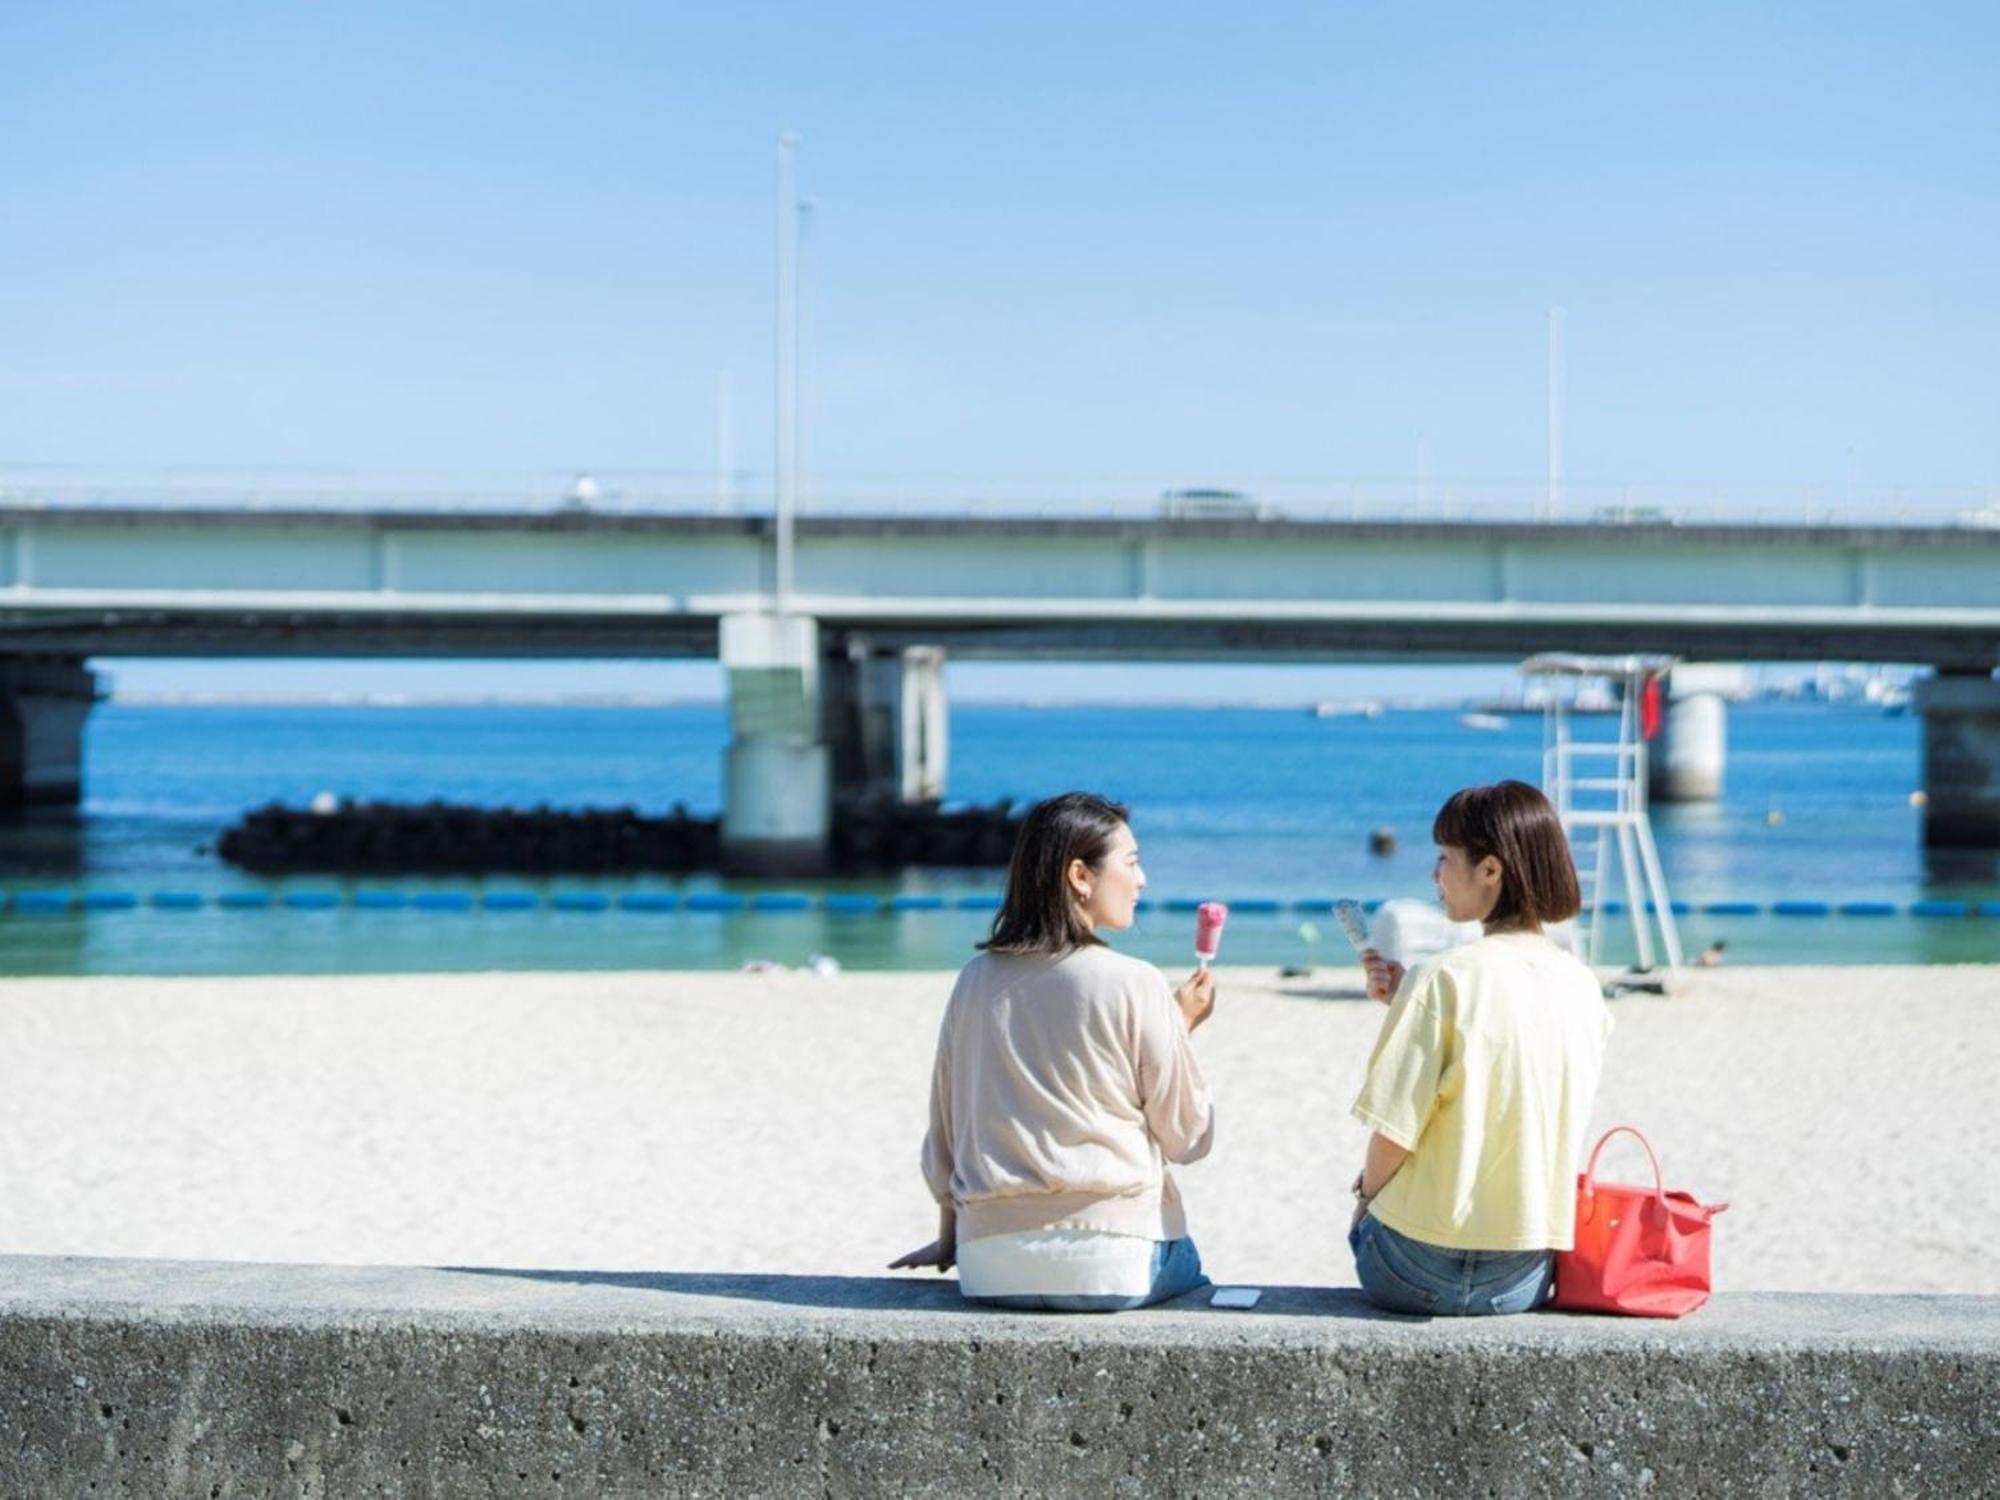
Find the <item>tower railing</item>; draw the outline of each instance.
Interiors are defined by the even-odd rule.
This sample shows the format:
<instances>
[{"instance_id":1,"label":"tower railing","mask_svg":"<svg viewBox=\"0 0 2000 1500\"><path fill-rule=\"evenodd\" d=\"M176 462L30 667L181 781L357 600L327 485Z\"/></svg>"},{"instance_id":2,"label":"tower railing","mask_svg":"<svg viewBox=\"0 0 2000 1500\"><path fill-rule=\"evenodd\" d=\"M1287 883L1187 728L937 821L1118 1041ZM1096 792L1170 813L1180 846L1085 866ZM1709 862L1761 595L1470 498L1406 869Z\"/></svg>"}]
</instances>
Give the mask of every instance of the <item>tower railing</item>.
<instances>
[{"instance_id":1,"label":"tower railing","mask_svg":"<svg viewBox=\"0 0 2000 1500\"><path fill-rule=\"evenodd\" d=\"M1680 967L1684 956L1647 810L1648 748L1641 722L1641 706L1649 681L1661 677L1672 664L1672 658L1645 656L1596 657L1551 654L1531 658L1522 668L1531 677L1570 680L1575 689L1567 694L1552 681L1545 701L1543 787L1559 815L1577 864L1587 962L1599 963L1607 909L1608 878L1615 867L1632 927L1638 969L1655 968L1656 944L1668 967ZM1616 695L1616 737L1578 735L1577 704L1587 683L1609 688Z\"/></svg>"}]
</instances>

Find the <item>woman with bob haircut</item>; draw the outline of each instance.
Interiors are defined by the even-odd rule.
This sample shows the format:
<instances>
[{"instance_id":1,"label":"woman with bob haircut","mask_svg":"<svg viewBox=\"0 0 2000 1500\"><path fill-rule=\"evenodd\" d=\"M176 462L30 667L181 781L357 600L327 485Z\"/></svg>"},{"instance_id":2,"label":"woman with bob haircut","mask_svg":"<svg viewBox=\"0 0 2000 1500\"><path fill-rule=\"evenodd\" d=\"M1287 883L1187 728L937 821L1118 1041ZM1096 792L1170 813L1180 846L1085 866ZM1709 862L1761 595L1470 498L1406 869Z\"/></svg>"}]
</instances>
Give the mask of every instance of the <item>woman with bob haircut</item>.
<instances>
[{"instance_id":1,"label":"woman with bob haircut","mask_svg":"<svg viewBox=\"0 0 2000 1500\"><path fill-rule=\"evenodd\" d=\"M1541 1306L1553 1292L1553 1251L1572 1247L1578 1158L1612 1022L1595 975L1542 930L1579 912L1580 898L1572 857L1557 813L1540 791L1519 781L1460 790L1445 802L1434 822L1436 890L1453 921L1482 923L1484 936L1421 961L1407 973L1372 949L1364 954L1370 997L1389 1004L1353 1114L1371 1130L1349 1239L1362 1292L1382 1309L1430 1316L1527 1312Z\"/></svg>"},{"instance_id":2,"label":"woman with bob haircut","mask_svg":"<svg viewBox=\"0 0 2000 1500\"><path fill-rule=\"evenodd\" d=\"M1100 933L1130 928L1145 879L1126 807L1087 793L1070 793L1041 802L1027 813L1012 854L1003 904L981 953L960 972L940 1027L921 1170L940 1211L937 1241L892 1262L892 1268L958 1266L962 1296L987 1305L1053 1311L1110 1311L1151 1305L1207 1284L1167 1162L1192 1163L1211 1149L1214 1110L1189 1038L1215 1007L1214 976L1200 969L1174 993L1156 968L1106 947Z\"/></svg>"}]
</instances>

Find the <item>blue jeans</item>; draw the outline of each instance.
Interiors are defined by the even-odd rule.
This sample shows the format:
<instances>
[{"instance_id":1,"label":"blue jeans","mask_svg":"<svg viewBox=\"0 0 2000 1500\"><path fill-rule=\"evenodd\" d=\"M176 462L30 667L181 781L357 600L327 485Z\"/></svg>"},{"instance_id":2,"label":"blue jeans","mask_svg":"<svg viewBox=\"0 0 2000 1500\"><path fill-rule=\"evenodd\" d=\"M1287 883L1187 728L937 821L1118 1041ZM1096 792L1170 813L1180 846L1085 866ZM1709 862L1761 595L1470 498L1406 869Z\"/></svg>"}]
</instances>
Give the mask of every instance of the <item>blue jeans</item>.
<instances>
[{"instance_id":1,"label":"blue jeans","mask_svg":"<svg viewBox=\"0 0 2000 1500\"><path fill-rule=\"evenodd\" d=\"M1529 1312L1543 1305L1554 1293L1554 1256L1547 1250L1513 1251L1456 1250L1407 1237L1367 1214L1348 1235L1362 1291L1375 1306L1394 1312L1432 1316L1472 1316Z\"/></svg>"},{"instance_id":2,"label":"blue jeans","mask_svg":"<svg viewBox=\"0 0 2000 1500\"><path fill-rule=\"evenodd\" d=\"M1202 1270L1200 1256L1191 1238L1185 1237L1176 1240L1155 1242L1151 1265L1151 1284L1147 1293L1130 1295L1009 1295L967 1298L980 1305L1006 1309L1065 1312L1106 1312L1135 1309L1170 1300L1211 1283Z\"/></svg>"}]
</instances>

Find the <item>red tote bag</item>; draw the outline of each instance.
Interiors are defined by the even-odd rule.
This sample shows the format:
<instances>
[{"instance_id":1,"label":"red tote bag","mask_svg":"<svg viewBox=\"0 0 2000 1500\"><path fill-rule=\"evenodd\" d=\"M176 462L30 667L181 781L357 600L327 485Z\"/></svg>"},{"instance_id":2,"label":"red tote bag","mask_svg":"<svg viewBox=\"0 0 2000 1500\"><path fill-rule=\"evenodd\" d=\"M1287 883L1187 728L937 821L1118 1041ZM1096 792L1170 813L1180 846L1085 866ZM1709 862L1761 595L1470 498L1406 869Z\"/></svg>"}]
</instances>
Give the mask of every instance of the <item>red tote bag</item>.
<instances>
[{"instance_id":1,"label":"red tote bag","mask_svg":"<svg viewBox=\"0 0 2000 1500\"><path fill-rule=\"evenodd\" d=\"M1703 1204L1686 1192L1664 1190L1659 1160L1641 1131L1619 1124L1600 1137L1578 1181L1574 1248L1555 1253L1555 1307L1562 1310L1670 1318L1683 1316L1705 1303L1711 1291L1710 1252L1712 1218L1727 1209L1727 1203ZM1642 1144L1653 1166L1652 1187L1597 1181L1597 1160L1612 1136L1628 1133Z\"/></svg>"}]
</instances>

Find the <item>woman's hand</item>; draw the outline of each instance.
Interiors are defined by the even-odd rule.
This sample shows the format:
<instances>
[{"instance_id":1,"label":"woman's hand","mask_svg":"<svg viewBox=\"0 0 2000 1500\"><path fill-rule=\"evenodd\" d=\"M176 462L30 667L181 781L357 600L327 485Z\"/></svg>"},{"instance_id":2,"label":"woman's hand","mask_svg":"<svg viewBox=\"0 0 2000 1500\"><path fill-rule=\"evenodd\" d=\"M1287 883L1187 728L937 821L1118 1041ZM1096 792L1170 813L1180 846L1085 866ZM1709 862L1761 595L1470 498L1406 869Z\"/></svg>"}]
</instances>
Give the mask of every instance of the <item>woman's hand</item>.
<instances>
[{"instance_id":1,"label":"woman's hand","mask_svg":"<svg viewBox=\"0 0 2000 1500\"><path fill-rule=\"evenodd\" d=\"M1372 1000L1386 1004L1392 999L1405 974L1404 965L1385 958L1374 948L1362 950L1361 956L1367 979L1367 995Z\"/></svg>"},{"instance_id":2,"label":"woman's hand","mask_svg":"<svg viewBox=\"0 0 2000 1500\"><path fill-rule=\"evenodd\" d=\"M929 1266L942 1273L955 1265L956 1247L956 1206L950 1202L939 1203L939 1224L937 1237L934 1241L891 1262L888 1269L916 1269Z\"/></svg>"},{"instance_id":3,"label":"woman's hand","mask_svg":"<svg viewBox=\"0 0 2000 1500\"><path fill-rule=\"evenodd\" d=\"M1174 995L1190 1034L1213 1013L1216 998L1214 974L1205 967L1196 970Z\"/></svg>"},{"instance_id":4,"label":"woman's hand","mask_svg":"<svg viewBox=\"0 0 2000 1500\"><path fill-rule=\"evenodd\" d=\"M889 1263L889 1269L919 1269L925 1267L933 1267L941 1273L951 1268L955 1263L955 1245L953 1241L940 1239L932 1242Z\"/></svg>"}]
</instances>

